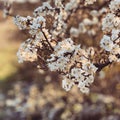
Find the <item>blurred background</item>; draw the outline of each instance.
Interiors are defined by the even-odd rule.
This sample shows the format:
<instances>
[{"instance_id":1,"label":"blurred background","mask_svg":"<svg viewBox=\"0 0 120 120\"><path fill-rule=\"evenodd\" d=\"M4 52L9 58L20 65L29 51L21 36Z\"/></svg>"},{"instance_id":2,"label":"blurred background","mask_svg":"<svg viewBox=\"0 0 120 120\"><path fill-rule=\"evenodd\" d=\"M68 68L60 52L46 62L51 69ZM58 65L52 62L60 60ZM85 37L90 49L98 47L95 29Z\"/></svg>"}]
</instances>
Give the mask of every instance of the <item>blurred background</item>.
<instances>
[{"instance_id":1,"label":"blurred background","mask_svg":"<svg viewBox=\"0 0 120 120\"><path fill-rule=\"evenodd\" d=\"M15 26L11 17L3 18L3 11L2 13L3 5L1 0L0 2L0 120L120 120L120 64L115 64L108 67L104 68L104 70L97 74L95 80L94 84L91 85L91 91L89 95L85 95L81 93L77 87L74 87L71 91L67 92L63 90L61 84L61 80L57 73L46 72L37 69L36 65L31 63L18 64L17 60L16 53L21 43L27 39L26 31L21 31ZM18 14L23 16L32 15L32 11L42 3L42 1L38 1L31 0L32 2L27 1L23 0L18 0L18 2L12 5L12 11L14 11L14 14ZM82 39L87 36L82 35ZM87 39L89 38L84 38Z\"/></svg>"}]
</instances>

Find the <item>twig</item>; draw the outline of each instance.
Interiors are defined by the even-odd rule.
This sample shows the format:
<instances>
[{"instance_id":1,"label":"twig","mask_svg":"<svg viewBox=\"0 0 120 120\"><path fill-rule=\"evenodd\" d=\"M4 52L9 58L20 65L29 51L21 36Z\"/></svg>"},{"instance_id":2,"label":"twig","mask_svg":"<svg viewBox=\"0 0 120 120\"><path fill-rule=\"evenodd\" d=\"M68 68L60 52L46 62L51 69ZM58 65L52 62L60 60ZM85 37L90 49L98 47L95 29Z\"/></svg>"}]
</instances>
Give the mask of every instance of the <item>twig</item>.
<instances>
[{"instance_id":1,"label":"twig","mask_svg":"<svg viewBox=\"0 0 120 120\"><path fill-rule=\"evenodd\" d=\"M41 28L41 31L43 34L47 43L48 43L52 51L54 51L54 50L49 41L48 40L47 36L45 34Z\"/></svg>"},{"instance_id":2,"label":"twig","mask_svg":"<svg viewBox=\"0 0 120 120\"><path fill-rule=\"evenodd\" d=\"M97 72L101 71L103 68L111 64L113 62L108 61L102 64L103 63L95 63L94 65L98 68Z\"/></svg>"}]
</instances>

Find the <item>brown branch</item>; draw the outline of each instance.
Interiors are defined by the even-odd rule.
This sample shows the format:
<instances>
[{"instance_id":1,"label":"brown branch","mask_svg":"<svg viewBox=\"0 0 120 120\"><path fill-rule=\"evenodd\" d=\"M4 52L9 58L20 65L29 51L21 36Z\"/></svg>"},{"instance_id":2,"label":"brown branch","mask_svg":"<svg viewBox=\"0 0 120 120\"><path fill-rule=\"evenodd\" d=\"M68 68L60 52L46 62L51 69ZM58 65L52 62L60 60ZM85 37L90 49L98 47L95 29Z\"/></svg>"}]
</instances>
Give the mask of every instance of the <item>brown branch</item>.
<instances>
[{"instance_id":1,"label":"brown branch","mask_svg":"<svg viewBox=\"0 0 120 120\"><path fill-rule=\"evenodd\" d=\"M104 50L99 50L101 51L97 50L96 50L95 54L92 61L93 61L93 64L99 69L97 71L99 72L100 71L104 68L111 64L113 63L111 62L110 62L108 58L109 56L109 52L107 52Z\"/></svg>"},{"instance_id":2,"label":"brown branch","mask_svg":"<svg viewBox=\"0 0 120 120\"><path fill-rule=\"evenodd\" d=\"M48 40L47 36L45 34L41 28L41 32L42 32L44 36L46 41L50 47L53 52L54 50L49 41Z\"/></svg>"},{"instance_id":3,"label":"brown branch","mask_svg":"<svg viewBox=\"0 0 120 120\"><path fill-rule=\"evenodd\" d=\"M94 65L98 68L97 71L98 73L100 71L107 66L111 64L111 63L112 62L108 61L102 64L100 63L101 64L95 63Z\"/></svg>"}]
</instances>

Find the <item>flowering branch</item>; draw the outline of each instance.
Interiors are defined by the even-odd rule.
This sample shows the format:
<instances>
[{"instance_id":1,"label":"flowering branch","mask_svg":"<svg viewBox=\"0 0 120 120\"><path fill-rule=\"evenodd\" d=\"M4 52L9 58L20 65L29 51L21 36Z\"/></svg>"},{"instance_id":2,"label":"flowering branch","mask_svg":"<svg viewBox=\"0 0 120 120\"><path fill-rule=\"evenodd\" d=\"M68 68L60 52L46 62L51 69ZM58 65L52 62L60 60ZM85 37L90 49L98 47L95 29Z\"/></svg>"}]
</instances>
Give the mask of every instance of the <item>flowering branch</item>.
<instances>
[{"instance_id":1,"label":"flowering branch","mask_svg":"<svg viewBox=\"0 0 120 120\"><path fill-rule=\"evenodd\" d=\"M100 71L105 67L115 62L120 62L120 17L119 13L120 7L120 0L103 1L104 6L109 3L109 9L99 7L94 10L92 5L97 1L95 0L87 0L83 1L79 0L72 0L64 3L63 0L53 0L54 4L55 5L51 4L51 0L48 2L43 2L43 5L34 10L32 18L31 16L23 17L18 15L14 17L14 21L18 28L22 30L27 30L32 37L28 39L23 43L22 43L17 54L19 62L28 61L33 62L40 61L39 65L43 68L49 69L50 70L59 72L62 76L63 80L62 85L65 90L68 91L75 85L79 87L81 92L88 93L90 84L92 84L94 80L95 73ZM101 25L104 34L100 42L101 49L90 47L87 48L79 44L73 42L75 37L79 42L80 34L87 34L90 36L95 36L97 33L97 31ZM76 11L85 13L83 12L87 9L90 13L90 19L86 18L86 14L82 21L82 16L77 28L75 28L74 25L69 26L68 20L72 17L72 13L76 14ZM98 21L102 21L102 23ZM96 28L93 26L97 26ZM93 29L98 29L96 30L96 31Z\"/></svg>"}]
</instances>

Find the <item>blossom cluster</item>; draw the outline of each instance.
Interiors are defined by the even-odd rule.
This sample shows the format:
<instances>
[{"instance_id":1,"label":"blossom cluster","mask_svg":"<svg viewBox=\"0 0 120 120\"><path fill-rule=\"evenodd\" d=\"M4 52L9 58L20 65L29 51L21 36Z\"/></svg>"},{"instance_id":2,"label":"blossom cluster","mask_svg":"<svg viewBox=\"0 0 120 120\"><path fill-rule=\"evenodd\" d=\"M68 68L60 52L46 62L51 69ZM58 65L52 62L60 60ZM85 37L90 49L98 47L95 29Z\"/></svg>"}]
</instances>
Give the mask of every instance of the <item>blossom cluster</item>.
<instances>
[{"instance_id":1,"label":"blossom cluster","mask_svg":"<svg viewBox=\"0 0 120 120\"><path fill-rule=\"evenodd\" d=\"M38 47L39 44L40 46L39 42L40 44L40 41L35 41L32 39L27 39L26 41L21 44L19 49L17 53L18 58L18 62L21 63L24 61L29 61L33 62L33 61L37 60L37 52L36 43Z\"/></svg>"},{"instance_id":2,"label":"blossom cluster","mask_svg":"<svg viewBox=\"0 0 120 120\"><path fill-rule=\"evenodd\" d=\"M65 22L70 13L70 9L71 10L77 8L79 5L80 0L74 0L74 3L72 0L64 5L63 7L62 0L60 1L55 0L55 5L53 8L50 3L51 2L43 2L43 5L35 9L33 13L33 17L30 16L24 17L18 15L14 17L14 22L18 27L21 30L28 30L29 33L32 38L29 39L20 46L20 48L17 54L20 63L21 62L29 60L27 61L35 61L37 58L38 49L42 49L46 47L47 46L49 51L51 49L53 52L53 48L56 44L56 40L59 38L57 37L64 38L65 32L67 28L67 24ZM71 9L67 6L71 6L72 4L72 8ZM29 44L27 41L30 41ZM25 46L29 46L30 47L25 47ZM42 55L41 57L43 57ZM30 45L27 45L28 44ZM33 56L35 57L32 57ZM31 59L32 58L34 59Z\"/></svg>"},{"instance_id":3,"label":"blossom cluster","mask_svg":"<svg viewBox=\"0 0 120 120\"><path fill-rule=\"evenodd\" d=\"M68 91L72 88L73 85L77 84L77 85L83 93L88 93L89 91L88 87L94 80L94 75L97 69L92 63L89 59L89 57L94 55L94 50L93 48L89 48L88 50L81 49L80 45L74 45L73 41L69 38L64 40L63 41L58 43L59 44L55 46L53 54L49 55L52 57L49 59L47 59L48 65L51 71L58 71L62 73L63 75L63 80L62 85L65 90Z\"/></svg>"},{"instance_id":4,"label":"blossom cluster","mask_svg":"<svg viewBox=\"0 0 120 120\"><path fill-rule=\"evenodd\" d=\"M120 17L118 11L119 13L120 7L120 0L115 0L111 1L109 6L110 10L110 14L109 12L103 20L102 23L103 28L102 26L103 31L107 34L102 37L104 38L102 38L100 43L101 47L110 53L109 57L109 61L112 62L120 62Z\"/></svg>"}]
</instances>

